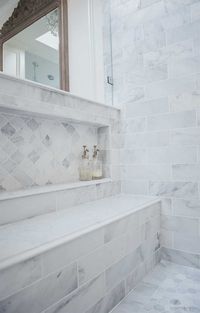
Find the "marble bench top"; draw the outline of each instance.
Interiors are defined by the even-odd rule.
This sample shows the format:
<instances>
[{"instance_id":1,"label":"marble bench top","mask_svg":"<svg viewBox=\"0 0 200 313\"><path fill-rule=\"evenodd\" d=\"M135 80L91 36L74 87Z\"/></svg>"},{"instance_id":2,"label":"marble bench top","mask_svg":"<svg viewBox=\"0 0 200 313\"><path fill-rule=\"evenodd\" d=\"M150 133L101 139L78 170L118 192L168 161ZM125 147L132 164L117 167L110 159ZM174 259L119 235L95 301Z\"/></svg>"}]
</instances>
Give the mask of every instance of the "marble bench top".
<instances>
[{"instance_id":1,"label":"marble bench top","mask_svg":"<svg viewBox=\"0 0 200 313\"><path fill-rule=\"evenodd\" d=\"M145 197L126 195L119 195L79 205L72 208L51 213L0 227L0 268L3 268L17 262L19 262L29 257L34 256L44 251L80 236L99 227L101 227L132 213L133 212L143 208L148 205L158 202L159 198L149 197Z\"/></svg>"}]
</instances>

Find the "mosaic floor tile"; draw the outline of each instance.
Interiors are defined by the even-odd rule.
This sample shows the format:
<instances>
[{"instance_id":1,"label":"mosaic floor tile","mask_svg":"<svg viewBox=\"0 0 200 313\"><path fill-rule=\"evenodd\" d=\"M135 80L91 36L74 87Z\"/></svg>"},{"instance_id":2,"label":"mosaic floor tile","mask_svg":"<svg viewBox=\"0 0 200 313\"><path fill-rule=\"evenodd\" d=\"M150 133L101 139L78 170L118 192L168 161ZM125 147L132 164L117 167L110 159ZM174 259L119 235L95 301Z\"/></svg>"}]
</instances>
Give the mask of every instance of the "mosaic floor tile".
<instances>
[{"instance_id":1,"label":"mosaic floor tile","mask_svg":"<svg viewBox=\"0 0 200 313\"><path fill-rule=\"evenodd\" d=\"M161 263L157 265L153 271L146 276L143 280L121 303L112 313L184 313L200 313L200 270L179 265L164 261L161 261Z\"/></svg>"}]
</instances>

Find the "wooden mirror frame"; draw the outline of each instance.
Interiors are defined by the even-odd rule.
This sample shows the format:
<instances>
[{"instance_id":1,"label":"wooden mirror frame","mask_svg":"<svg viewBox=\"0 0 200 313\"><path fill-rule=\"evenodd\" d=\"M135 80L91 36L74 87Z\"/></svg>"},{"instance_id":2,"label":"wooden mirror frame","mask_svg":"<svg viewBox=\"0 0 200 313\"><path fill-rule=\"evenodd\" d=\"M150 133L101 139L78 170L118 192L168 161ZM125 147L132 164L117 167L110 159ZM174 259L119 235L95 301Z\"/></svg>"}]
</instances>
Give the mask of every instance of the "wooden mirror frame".
<instances>
[{"instance_id":1,"label":"wooden mirror frame","mask_svg":"<svg viewBox=\"0 0 200 313\"><path fill-rule=\"evenodd\" d=\"M59 9L59 56L60 78L60 87L62 90L69 91L69 68L68 45L68 5L67 0L19 0L17 7L14 10L11 16L3 25L0 31L0 71L3 71L3 44L8 40L31 25L35 22L55 9Z\"/></svg>"}]
</instances>

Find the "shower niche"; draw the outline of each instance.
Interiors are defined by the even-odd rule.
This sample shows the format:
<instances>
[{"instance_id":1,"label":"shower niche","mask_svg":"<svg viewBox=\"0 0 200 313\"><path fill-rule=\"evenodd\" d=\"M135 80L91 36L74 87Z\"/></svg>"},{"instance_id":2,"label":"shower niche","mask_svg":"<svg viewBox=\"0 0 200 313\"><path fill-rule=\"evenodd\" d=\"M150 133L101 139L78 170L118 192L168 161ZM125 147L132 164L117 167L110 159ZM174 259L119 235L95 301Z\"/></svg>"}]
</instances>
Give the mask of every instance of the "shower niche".
<instances>
[{"instance_id":1,"label":"shower niche","mask_svg":"<svg viewBox=\"0 0 200 313\"><path fill-rule=\"evenodd\" d=\"M9 113L1 113L1 131L0 150L4 152L0 161L0 166L3 170L0 174L0 191L8 191L19 190L39 186L46 186L58 184L65 184L74 183L79 181L79 169L82 153L83 145L87 145L89 152L90 160L92 157L94 144L98 146L103 164L103 178L109 178L109 171L107 162L109 150L108 139L109 127L101 127L90 124L79 123L65 120L53 119L49 119L42 117Z\"/></svg>"}]
</instances>

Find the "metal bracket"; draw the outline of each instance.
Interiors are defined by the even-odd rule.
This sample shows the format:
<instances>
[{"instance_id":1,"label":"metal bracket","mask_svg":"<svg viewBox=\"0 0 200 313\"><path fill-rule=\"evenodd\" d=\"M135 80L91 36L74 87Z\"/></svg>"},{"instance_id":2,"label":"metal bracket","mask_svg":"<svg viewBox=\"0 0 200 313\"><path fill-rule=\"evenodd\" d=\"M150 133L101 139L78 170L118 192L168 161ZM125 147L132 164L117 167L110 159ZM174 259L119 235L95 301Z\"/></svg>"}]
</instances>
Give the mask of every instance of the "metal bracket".
<instances>
[{"instance_id":1,"label":"metal bracket","mask_svg":"<svg viewBox=\"0 0 200 313\"><path fill-rule=\"evenodd\" d=\"M113 81L113 77L111 76L107 76L107 83L113 86L114 85Z\"/></svg>"}]
</instances>

